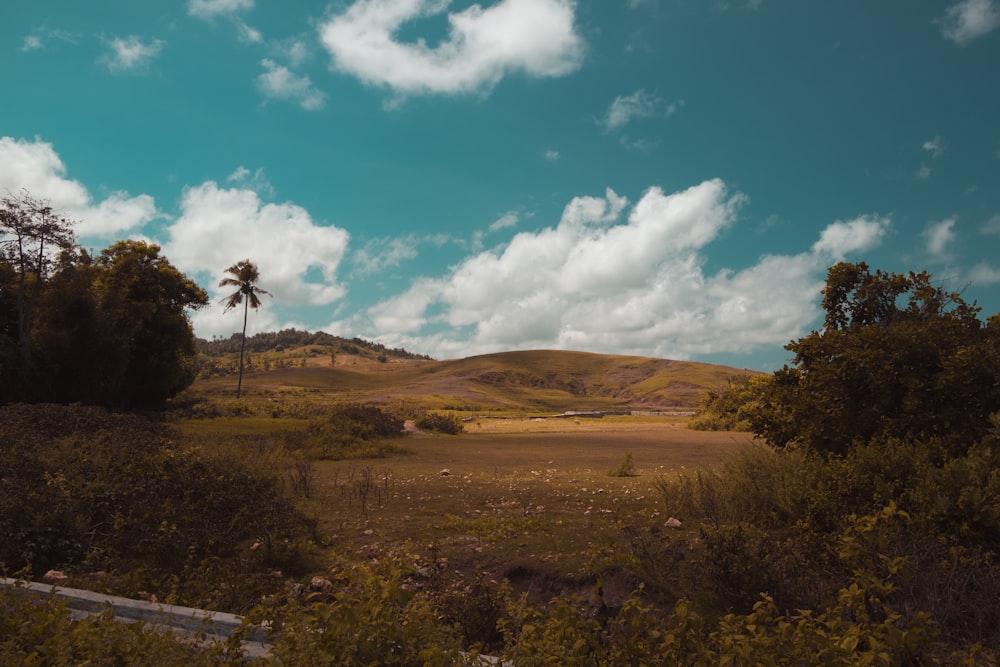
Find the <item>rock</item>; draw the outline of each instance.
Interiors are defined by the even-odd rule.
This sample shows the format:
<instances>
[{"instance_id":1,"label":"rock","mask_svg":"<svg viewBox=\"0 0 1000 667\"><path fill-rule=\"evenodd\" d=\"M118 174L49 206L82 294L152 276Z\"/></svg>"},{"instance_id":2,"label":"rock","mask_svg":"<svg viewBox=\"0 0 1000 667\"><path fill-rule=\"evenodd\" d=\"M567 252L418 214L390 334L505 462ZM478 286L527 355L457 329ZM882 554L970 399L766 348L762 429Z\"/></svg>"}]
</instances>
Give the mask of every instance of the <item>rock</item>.
<instances>
[{"instance_id":1,"label":"rock","mask_svg":"<svg viewBox=\"0 0 1000 667\"><path fill-rule=\"evenodd\" d=\"M310 591L321 593L328 595L332 593L333 585L329 579L320 576L316 576L311 579L309 586Z\"/></svg>"},{"instance_id":2,"label":"rock","mask_svg":"<svg viewBox=\"0 0 1000 667\"><path fill-rule=\"evenodd\" d=\"M682 522L674 517L670 517L663 525L668 528L678 529L682 527Z\"/></svg>"},{"instance_id":3,"label":"rock","mask_svg":"<svg viewBox=\"0 0 1000 667\"><path fill-rule=\"evenodd\" d=\"M43 575L42 580L48 583L55 583L67 580L68 576L64 572L57 570L49 570Z\"/></svg>"},{"instance_id":4,"label":"rock","mask_svg":"<svg viewBox=\"0 0 1000 667\"><path fill-rule=\"evenodd\" d=\"M446 477L446 476L450 476L451 474L450 470L448 468L444 468L439 472L439 476Z\"/></svg>"}]
</instances>

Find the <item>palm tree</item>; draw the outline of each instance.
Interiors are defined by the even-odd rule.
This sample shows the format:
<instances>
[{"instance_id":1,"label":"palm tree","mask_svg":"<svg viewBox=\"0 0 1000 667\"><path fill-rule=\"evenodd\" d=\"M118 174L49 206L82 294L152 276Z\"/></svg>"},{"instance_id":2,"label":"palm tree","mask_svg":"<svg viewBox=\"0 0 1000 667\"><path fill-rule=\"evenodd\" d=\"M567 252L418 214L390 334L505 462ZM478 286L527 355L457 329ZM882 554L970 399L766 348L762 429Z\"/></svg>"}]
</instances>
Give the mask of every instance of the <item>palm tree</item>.
<instances>
[{"instance_id":1,"label":"palm tree","mask_svg":"<svg viewBox=\"0 0 1000 667\"><path fill-rule=\"evenodd\" d=\"M270 293L256 285L260 275L257 266L248 259L236 263L224 271L230 275L220 281L219 287L237 287L236 291L223 300L225 304L224 313L242 304L244 305L244 319L240 353L239 376L237 391L237 398L240 398L242 381L248 308L256 310L262 305L258 295Z\"/></svg>"}]
</instances>

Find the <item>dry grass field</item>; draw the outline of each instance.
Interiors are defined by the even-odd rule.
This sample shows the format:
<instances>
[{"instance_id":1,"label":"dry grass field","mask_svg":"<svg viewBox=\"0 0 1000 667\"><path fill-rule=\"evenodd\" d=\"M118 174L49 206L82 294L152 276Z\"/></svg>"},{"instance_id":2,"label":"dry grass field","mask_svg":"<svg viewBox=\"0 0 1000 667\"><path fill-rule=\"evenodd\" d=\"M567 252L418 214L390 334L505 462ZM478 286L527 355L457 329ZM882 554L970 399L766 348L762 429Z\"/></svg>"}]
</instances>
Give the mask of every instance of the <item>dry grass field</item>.
<instances>
[{"instance_id":1,"label":"dry grass field","mask_svg":"<svg viewBox=\"0 0 1000 667\"><path fill-rule=\"evenodd\" d=\"M243 399L232 399L235 377L199 379L189 393L223 408L214 418L180 420L182 430L207 442L224 442L219 455L245 457L282 472L289 488L296 490L301 508L317 522L319 538L331 555L364 560L405 552L414 566L464 586L481 577L496 581L505 579L542 600L563 593L586 594L593 589L595 572L615 572L627 550L628 535L663 533L697 537L695 522L676 530L663 525L677 510L666 506L657 485L684 473L714 465L753 440L749 434L692 431L683 416L623 415L555 417L567 411L681 411L694 409L706 391L745 371L720 366L646 358L553 351L512 352L448 361L390 359L386 362L343 354L290 352L294 363L246 374ZM456 436L417 430L410 423L404 436L391 442L404 452L383 458L339 460L289 460L261 448L240 452L240 440L290 438L335 403L381 404L391 409L444 411L463 418L463 432ZM629 580L612 587L605 580L605 596L628 593L638 582Z\"/></svg>"},{"instance_id":2,"label":"dry grass field","mask_svg":"<svg viewBox=\"0 0 1000 667\"><path fill-rule=\"evenodd\" d=\"M623 530L660 531L671 513L656 490L657 481L697 468L716 465L729 453L752 442L749 434L688 431L683 419L662 417L618 417L599 419L482 419L468 424L466 433L456 436L411 432L402 444L411 453L378 460L317 462L311 496L303 507L319 521L320 530L332 551L370 559L404 547L414 554L414 566L433 566L462 583L483 575L494 580L509 579L542 598L561 593L586 593L594 584L590 572L599 571L615 560ZM634 476L612 476L629 454L634 462ZM624 596L636 582L621 582L619 594Z\"/></svg>"}]
</instances>

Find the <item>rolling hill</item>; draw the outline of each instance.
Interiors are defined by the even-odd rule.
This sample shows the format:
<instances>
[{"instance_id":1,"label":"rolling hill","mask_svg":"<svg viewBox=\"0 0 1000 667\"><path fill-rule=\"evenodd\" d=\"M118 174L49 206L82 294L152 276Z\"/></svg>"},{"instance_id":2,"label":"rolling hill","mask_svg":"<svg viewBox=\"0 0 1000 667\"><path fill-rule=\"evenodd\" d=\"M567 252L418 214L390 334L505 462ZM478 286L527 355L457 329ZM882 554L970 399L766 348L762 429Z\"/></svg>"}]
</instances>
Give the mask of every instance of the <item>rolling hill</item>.
<instances>
[{"instance_id":1,"label":"rolling hill","mask_svg":"<svg viewBox=\"0 0 1000 667\"><path fill-rule=\"evenodd\" d=\"M697 407L707 390L725 386L730 378L751 372L712 364L642 357L545 350L506 352L442 361L391 356L375 359L368 355L335 353L311 346L255 355L254 367L244 375L244 389L253 392L302 390L330 395L330 400L381 403L403 400L433 409L564 411L653 410L690 409ZM236 379L231 375L199 379L191 389L210 392L229 391Z\"/></svg>"}]
</instances>

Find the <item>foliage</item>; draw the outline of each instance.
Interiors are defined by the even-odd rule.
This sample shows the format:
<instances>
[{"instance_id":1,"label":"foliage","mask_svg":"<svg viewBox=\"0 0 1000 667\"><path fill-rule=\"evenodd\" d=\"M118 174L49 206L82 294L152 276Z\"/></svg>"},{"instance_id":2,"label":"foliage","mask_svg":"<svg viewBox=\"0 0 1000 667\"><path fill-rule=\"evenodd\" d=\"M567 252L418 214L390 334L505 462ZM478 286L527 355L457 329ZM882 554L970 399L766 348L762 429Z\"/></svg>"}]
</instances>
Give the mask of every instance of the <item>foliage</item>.
<instances>
[{"instance_id":1,"label":"foliage","mask_svg":"<svg viewBox=\"0 0 1000 667\"><path fill-rule=\"evenodd\" d=\"M439 432L451 435L457 435L464 430L461 422L457 416L453 414L429 412L415 419L415 425L420 429Z\"/></svg>"},{"instance_id":2,"label":"foliage","mask_svg":"<svg viewBox=\"0 0 1000 667\"><path fill-rule=\"evenodd\" d=\"M30 665L113 665L156 664L171 667L228 664L242 664L243 660L238 646L224 643L195 642L166 632L155 631L144 622L126 623L116 621L111 610L77 619L69 610L66 602L27 591L19 584L12 587L0 587L0 667Z\"/></svg>"},{"instance_id":3,"label":"foliage","mask_svg":"<svg viewBox=\"0 0 1000 667\"><path fill-rule=\"evenodd\" d=\"M697 430L734 431L751 431L751 421L753 413L759 408L759 398L770 380L769 376L747 374L729 378L726 388L709 390L706 395L699 410L688 422L688 427Z\"/></svg>"},{"instance_id":4,"label":"foliage","mask_svg":"<svg viewBox=\"0 0 1000 667\"><path fill-rule=\"evenodd\" d=\"M246 349L255 353L274 351L280 352L290 348L296 348L312 346L323 346L330 347L334 353L372 356L385 355L397 358L430 360L428 356L411 353L401 348L387 348L382 344L358 338L347 339L320 331L312 333L291 328L273 332L264 332L255 334L246 338ZM198 353L211 357L215 357L237 352L240 348L242 340L238 333L230 337L210 340L196 339Z\"/></svg>"},{"instance_id":5,"label":"foliage","mask_svg":"<svg viewBox=\"0 0 1000 667\"><path fill-rule=\"evenodd\" d=\"M103 251L96 258L74 245L68 222L26 195L19 199L4 198L0 209L4 222L0 232L10 232L0 254L0 364L6 381L0 395L4 402L33 401L79 402L118 407L155 407L187 386L195 378L193 334L186 311L207 304L207 294L160 255L158 246L138 241L119 241Z\"/></svg>"},{"instance_id":6,"label":"foliage","mask_svg":"<svg viewBox=\"0 0 1000 667\"><path fill-rule=\"evenodd\" d=\"M110 414L97 408L13 405L0 408L0 419L5 425L0 442L7 459L0 489L0 531L6 536L0 545L0 561L7 570L29 565L37 575L53 567L71 566L82 572L117 571L125 594L135 595L138 590L157 591L161 597L173 596L194 605L220 602L228 608L247 606L275 584L253 574L283 568L298 572L307 563L309 523L281 498L276 479L259 476L236 461L218 462L175 447L176 433L138 417ZM201 580L228 571L229 590L220 590L218 580L206 588Z\"/></svg>"},{"instance_id":7,"label":"foliage","mask_svg":"<svg viewBox=\"0 0 1000 667\"><path fill-rule=\"evenodd\" d=\"M273 598L247 616L250 623L268 621L272 629L269 639L274 647L264 664L445 666L474 663L474 654L462 653L457 631L439 620L438 615L426 597L418 594L412 584L413 569L406 566L402 554L383 562L369 563L336 562L331 569L329 584L306 598L293 595Z\"/></svg>"},{"instance_id":8,"label":"foliage","mask_svg":"<svg viewBox=\"0 0 1000 667\"><path fill-rule=\"evenodd\" d=\"M56 213L48 203L34 198L25 190L19 195L7 195L0 199L0 261L9 265L16 276L11 296L16 308L16 338L25 356L30 357L31 349L30 344L35 308L54 261L60 250L67 250L73 246L74 240L72 229L73 222Z\"/></svg>"},{"instance_id":9,"label":"foliage","mask_svg":"<svg viewBox=\"0 0 1000 667\"><path fill-rule=\"evenodd\" d=\"M822 299L826 315L824 328L786 346L795 354L794 365L776 372L752 418L754 432L778 447L796 443L827 454L843 453L853 445L877 438L939 438L950 453L960 453L988 432L988 416L1000 407L1000 316L994 316L985 323L978 318L979 308L936 286L926 272L903 275L869 271L867 265L840 263L830 268Z\"/></svg>"},{"instance_id":10,"label":"foliage","mask_svg":"<svg viewBox=\"0 0 1000 667\"><path fill-rule=\"evenodd\" d=\"M262 304L258 295L271 294L258 286L259 274L257 266L248 259L237 262L224 271L228 275L219 282L219 287L236 287L237 290L224 299L226 312L242 304L244 308L244 313L238 370L239 374L236 397L240 398L244 365L244 354L248 309L252 308L256 311Z\"/></svg>"},{"instance_id":11,"label":"foliage","mask_svg":"<svg viewBox=\"0 0 1000 667\"><path fill-rule=\"evenodd\" d=\"M627 451L617 468L608 471L608 475L614 477L634 477L638 475L635 466L632 453Z\"/></svg>"}]
</instances>

